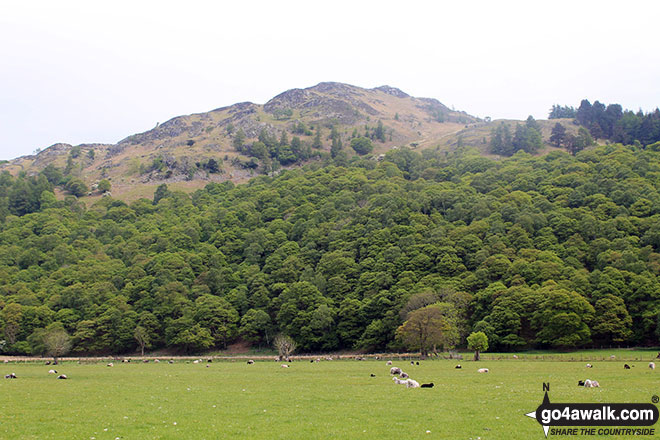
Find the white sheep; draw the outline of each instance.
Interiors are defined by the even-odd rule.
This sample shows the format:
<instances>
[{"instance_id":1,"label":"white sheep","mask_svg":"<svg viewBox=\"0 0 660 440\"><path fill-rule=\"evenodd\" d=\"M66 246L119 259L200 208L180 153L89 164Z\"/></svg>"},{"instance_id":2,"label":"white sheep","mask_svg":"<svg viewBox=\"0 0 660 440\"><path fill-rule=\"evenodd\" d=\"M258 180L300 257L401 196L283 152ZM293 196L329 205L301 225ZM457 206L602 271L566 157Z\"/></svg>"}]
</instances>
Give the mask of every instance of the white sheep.
<instances>
[{"instance_id":1,"label":"white sheep","mask_svg":"<svg viewBox=\"0 0 660 440\"><path fill-rule=\"evenodd\" d=\"M593 365L589 363L587 365L586 363L586 368L593 368Z\"/></svg>"},{"instance_id":2,"label":"white sheep","mask_svg":"<svg viewBox=\"0 0 660 440\"><path fill-rule=\"evenodd\" d=\"M399 378L395 377L392 378L396 385L397 384L407 384L408 382L408 380L400 380Z\"/></svg>"},{"instance_id":3,"label":"white sheep","mask_svg":"<svg viewBox=\"0 0 660 440\"><path fill-rule=\"evenodd\" d=\"M251 359L246 362L248 363L246 364L251 365L255 363L255 361Z\"/></svg>"},{"instance_id":4,"label":"white sheep","mask_svg":"<svg viewBox=\"0 0 660 440\"><path fill-rule=\"evenodd\" d=\"M109 363L108 362L107 367L113 367L114 366L113 363Z\"/></svg>"},{"instance_id":5,"label":"white sheep","mask_svg":"<svg viewBox=\"0 0 660 440\"><path fill-rule=\"evenodd\" d=\"M487 368L480 368L479 370L478 368L478 373L488 373L489 371L489 369Z\"/></svg>"},{"instance_id":6,"label":"white sheep","mask_svg":"<svg viewBox=\"0 0 660 440\"><path fill-rule=\"evenodd\" d=\"M57 374L57 371L52 369L47 372L50 374Z\"/></svg>"},{"instance_id":7,"label":"white sheep","mask_svg":"<svg viewBox=\"0 0 660 440\"><path fill-rule=\"evenodd\" d=\"M407 388L419 388L420 386L420 384L416 381L412 379L408 379L406 384Z\"/></svg>"},{"instance_id":8,"label":"white sheep","mask_svg":"<svg viewBox=\"0 0 660 440\"><path fill-rule=\"evenodd\" d=\"M409 375L407 373L403 372L402 373L401 371L400 376L402 379L409 378Z\"/></svg>"},{"instance_id":9,"label":"white sheep","mask_svg":"<svg viewBox=\"0 0 660 440\"><path fill-rule=\"evenodd\" d=\"M656 369L655 368L655 364L654 362L650 362L649 364L649 368L652 370Z\"/></svg>"},{"instance_id":10,"label":"white sheep","mask_svg":"<svg viewBox=\"0 0 660 440\"><path fill-rule=\"evenodd\" d=\"M387 366L391 366L392 365L392 361L390 360L389 359L386 363Z\"/></svg>"},{"instance_id":11,"label":"white sheep","mask_svg":"<svg viewBox=\"0 0 660 440\"><path fill-rule=\"evenodd\" d=\"M586 379L584 382L584 387L599 387L599 383L597 382L599 381Z\"/></svg>"},{"instance_id":12,"label":"white sheep","mask_svg":"<svg viewBox=\"0 0 660 440\"><path fill-rule=\"evenodd\" d=\"M285 364L283 364L282 363L281 368L289 368L289 366Z\"/></svg>"},{"instance_id":13,"label":"white sheep","mask_svg":"<svg viewBox=\"0 0 660 440\"><path fill-rule=\"evenodd\" d=\"M65 380L69 378L64 374L61 375L60 374L57 378L57 379L61 379Z\"/></svg>"},{"instance_id":14,"label":"white sheep","mask_svg":"<svg viewBox=\"0 0 660 440\"><path fill-rule=\"evenodd\" d=\"M397 375L402 373L401 369L397 367L392 367L390 370L390 374L393 375Z\"/></svg>"}]
</instances>

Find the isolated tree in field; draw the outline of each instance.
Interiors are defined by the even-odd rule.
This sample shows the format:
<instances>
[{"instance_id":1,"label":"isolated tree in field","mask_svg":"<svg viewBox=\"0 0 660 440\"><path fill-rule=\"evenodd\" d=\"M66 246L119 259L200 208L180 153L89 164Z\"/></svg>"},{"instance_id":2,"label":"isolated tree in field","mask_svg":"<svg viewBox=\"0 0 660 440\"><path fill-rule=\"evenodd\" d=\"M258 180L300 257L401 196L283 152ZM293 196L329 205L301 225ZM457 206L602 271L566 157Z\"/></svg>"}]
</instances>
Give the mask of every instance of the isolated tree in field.
<instances>
[{"instance_id":1,"label":"isolated tree in field","mask_svg":"<svg viewBox=\"0 0 660 440\"><path fill-rule=\"evenodd\" d=\"M294 352L296 348L296 344L294 340L290 337L285 335L280 334L275 337L274 342L274 347L278 350L279 356L279 360L289 360L290 355Z\"/></svg>"},{"instance_id":2,"label":"isolated tree in field","mask_svg":"<svg viewBox=\"0 0 660 440\"><path fill-rule=\"evenodd\" d=\"M68 353L72 346L71 338L64 328L62 324L58 322L55 322L48 326L45 331L43 338L44 346L47 354L53 357L54 364L57 364L57 358L62 356Z\"/></svg>"},{"instance_id":3,"label":"isolated tree in field","mask_svg":"<svg viewBox=\"0 0 660 440\"><path fill-rule=\"evenodd\" d=\"M408 319L396 331L397 338L409 348L420 351L422 357L426 357L431 349L437 345L446 345L452 331L451 325L441 308L436 305L430 305L413 311L408 314Z\"/></svg>"},{"instance_id":4,"label":"isolated tree in field","mask_svg":"<svg viewBox=\"0 0 660 440\"><path fill-rule=\"evenodd\" d=\"M564 126L560 123L556 123L551 132L550 142L558 148L561 147L562 144L566 135L566 130Z\"/></svg>"},{"instance_id":5,"label":"isolated tree in field","mask_svg":"<svg viewBox=\"0 0 660 440\"><path fill-rule=\"evenodd\" d=\"M142 326L137 326L134 331L134 338L137 342L140 347L141 351L141 356L144 356L144 348L150 346L150 339L148 331Z\"/></svg>"},{"instance_id":6,"label":"isolated tree in field","mask_svg":"<svg viewBox=\"0 0 660 440\"><path fill-rule=\"evenodd\" d=\"M480 361L480 352L488 350L488 339L485 333L481 332L473 332L468 336L467 340L468 344L468 348L475 351L474 357L474 361Z\"/></svg>"}]
</instances>

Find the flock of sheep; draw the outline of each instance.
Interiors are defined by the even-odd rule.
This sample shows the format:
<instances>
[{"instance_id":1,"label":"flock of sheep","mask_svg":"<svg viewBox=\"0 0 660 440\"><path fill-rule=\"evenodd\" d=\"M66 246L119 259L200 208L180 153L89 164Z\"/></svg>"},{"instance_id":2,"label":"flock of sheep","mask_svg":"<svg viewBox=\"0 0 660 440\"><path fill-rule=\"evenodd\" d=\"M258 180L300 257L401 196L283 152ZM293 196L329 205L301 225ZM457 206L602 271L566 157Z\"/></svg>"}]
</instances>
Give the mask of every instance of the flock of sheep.
<instances>
[{"instance_id":1,"label":"flock of sheep","mask_svg":"<svg viewBox=\"0 0 660 440\"><path fill-rule=\"evenodd\" d=\"M596 387L600 387L600 386L599 382L595 380L586 379L584 380L579 380L578 382L578 386L582 386L587 388ZM655 370L655 363L650 361L649 366L650 370ZM631 369L631 366L627 364L624 364L624 369ZM592 364L588 363L587 365L586 363L586 368L593 368Z\"/></svg>"},{"instance_id":2,"label":"flock of sheep","mask_svg":"<svg viewBox=\"0 0 660 440\"><path fill-rule=\"evenodd\" d=\"M401 368L392 366L392 361L387 361L386 365L391 367L390 374L395 384L404 385L408 388L432 388L435 383L424 383L420 385L417 381L411 378L407 373L402 371ZM586 379L578 381L578 386L583 386L587 388L596 387L601 387L597 380ZM14 372L3 376L7 379L17 379L17 376ZM489 368L478 368L477 373L489 373ZM65 380L69 378L64 374L59 374L56 379ZM650 362L648 366L651 370L655 370L655 362ZM47 372L50 374L58 374L57 370L51 369ZM246 362L249 366L256 362L251 359ZM201 358L192 362L196 364L203 362ZM281 364L281 368L289 368L289 364ZM624 369L631 369L630 365L624 363ZM410 361L411 365L419 365L419 362ZM310 360L312 363L320 361L320 358ZM585 368L593 368L592 364L588 363ZM106 367L113 367L114 365L111 361ZM463 367L459 364L454 367L460 369ZM121 362L130 362L130 359L125 359ZM145 359L143 362L147 363L150 361ZM208 359L208 363L212 362L212 359ZM168 363L175 363L169 359ZM154 363L160 362L157 358ZM371 374L371 377L376 377L375 374ZM50 366L50 361L45 364ZM332 358L326 358L326 360L332 360ZM4 362L9 363L6 359Z\"/></svg>"}]
</instances>

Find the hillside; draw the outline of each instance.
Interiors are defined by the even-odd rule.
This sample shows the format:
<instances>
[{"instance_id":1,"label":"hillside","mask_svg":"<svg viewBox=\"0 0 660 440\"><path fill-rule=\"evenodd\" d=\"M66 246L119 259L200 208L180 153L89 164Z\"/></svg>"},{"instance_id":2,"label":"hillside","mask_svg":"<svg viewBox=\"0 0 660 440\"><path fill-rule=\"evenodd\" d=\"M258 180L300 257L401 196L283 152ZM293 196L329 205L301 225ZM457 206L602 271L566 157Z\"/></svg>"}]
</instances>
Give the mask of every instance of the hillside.
<instances>
[{"instance_id":1,"label":"hillside","mask_svg":"<svg viewBox=\"0 0 660 440\"><path fill-rule=\"evenodd\" d=\"M658 149L606 144L571 155L559 150L539 157L520 152L511 157L492 160L467 147L453 153L403 148L390 151L379 161L361 157L345 166L307 166L253 179L248 184L212 183L190 195L161 187L153 198L126 203L108 196L88 207L72 196L57 202L46 175L32 177L0 175L0 336L0 350L16 354L42 354L44 333L64 328L72 338L74 353L126 353L137 349L136 328L148 335L152 349L192 352L223 348L237 340L267 346L279 331L294 338L301 352L354 349L377 350L415 349L414 343L403 343L396 333L413 313L441 314L445 329L439 347L463 346L470 331L484 331L492 350L516 350L524 348L655 345L660 335L660 153Z\"/></svg>"},{"instance_id":2,"label":"hillside","mask_svg":"<svg viewBox=\"0 0 660 440\"><path fill-rule=\"evenodd\" d=\"M373 136L378 123L382 123L383 133L381 140L374 140L374 154L380 154L396 146L410 146L421 149L431 147L450 140L455 133L466 128L467 124L482 124L478 119L465 113L451 110L435 99L412 97L398 89L388 86L366 89L340 83L326 82L309 88L288 90L262 105L246 102L216 109L209 112L176 117L145 132L129 136L116 144L83 144L75 147L67 144L54 144L35 155L18 158L0 166L0 170L7 170L14 175L23 170L29 175L36 174L49 164L65 170L70 156L74 156L68 166L70 174L81 179L90 187L105 177L111 182L113 196L128 200L151 195L158 184L166 183L175 188L189 191L202 187L211 181L220 182L224 181L243 182L254 175L277 170L275 166L253 161L249 151L238 151L234 144L239 131L245 134L244 144L249 146L259 139L260 134L279 140L285 132L288 139L298 136L304 148L314 144L316 133L320 126L320 148L310 148L311 154L298 156L294 162L283 160L281 166L291 168L329 153L331 145L331 128L335 127L347 155L355 155L349 144L352 136ZM94 192L86 201L90 202L101 195ZM212 158L218 166L207 166Z\"/></svg>"}]
</instances>

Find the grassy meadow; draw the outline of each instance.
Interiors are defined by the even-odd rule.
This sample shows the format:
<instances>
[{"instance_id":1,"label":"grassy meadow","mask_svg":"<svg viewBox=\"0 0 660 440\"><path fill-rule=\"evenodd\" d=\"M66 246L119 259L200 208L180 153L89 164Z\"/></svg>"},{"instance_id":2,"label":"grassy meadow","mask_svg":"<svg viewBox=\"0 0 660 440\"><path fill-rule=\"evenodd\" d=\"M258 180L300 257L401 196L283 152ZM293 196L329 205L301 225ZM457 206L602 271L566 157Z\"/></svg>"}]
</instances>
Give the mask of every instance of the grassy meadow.
<instances>
[{"instance_id":1,"label":"grassy meadow","mask_svg":"<svg viewBox=\"0 0 660 440\"><path fill-rule=\"evenodd\" d=\"M652 352L638 352L642 359L630 370L624 370L622 359L594 362L594 369L587 369L582 361L552 360L537 361L513 359L473 361L427 360L414 367L407 361L393 361L419 383L434 382L436 387L429 389L409 389L393 383L385 360L348 360L315 362L294 361L287 370L274 361L258 361L252 366L243 361L203 363L115 363L112 368L100 363L62 363L54 368L71 380L58 380L43 363L18 363L0 364L2 375L14 372L19 378L15 380L0 379L0 439L209 439L232 438L287 439L363 438L394 439L543 439L543 433L537 422L523 415L536 409L543 397L542 383L550 382L550 400L557 402L650 402L652 395L660 394L659 372L647 368ZM599 380L601 389L587 389L577 386L577 380L586 378ZM477 368L489 368L491 373L479 374ZM460 371L454 368L459 361L463 367Z\"/></svg>"}]
</instances>

